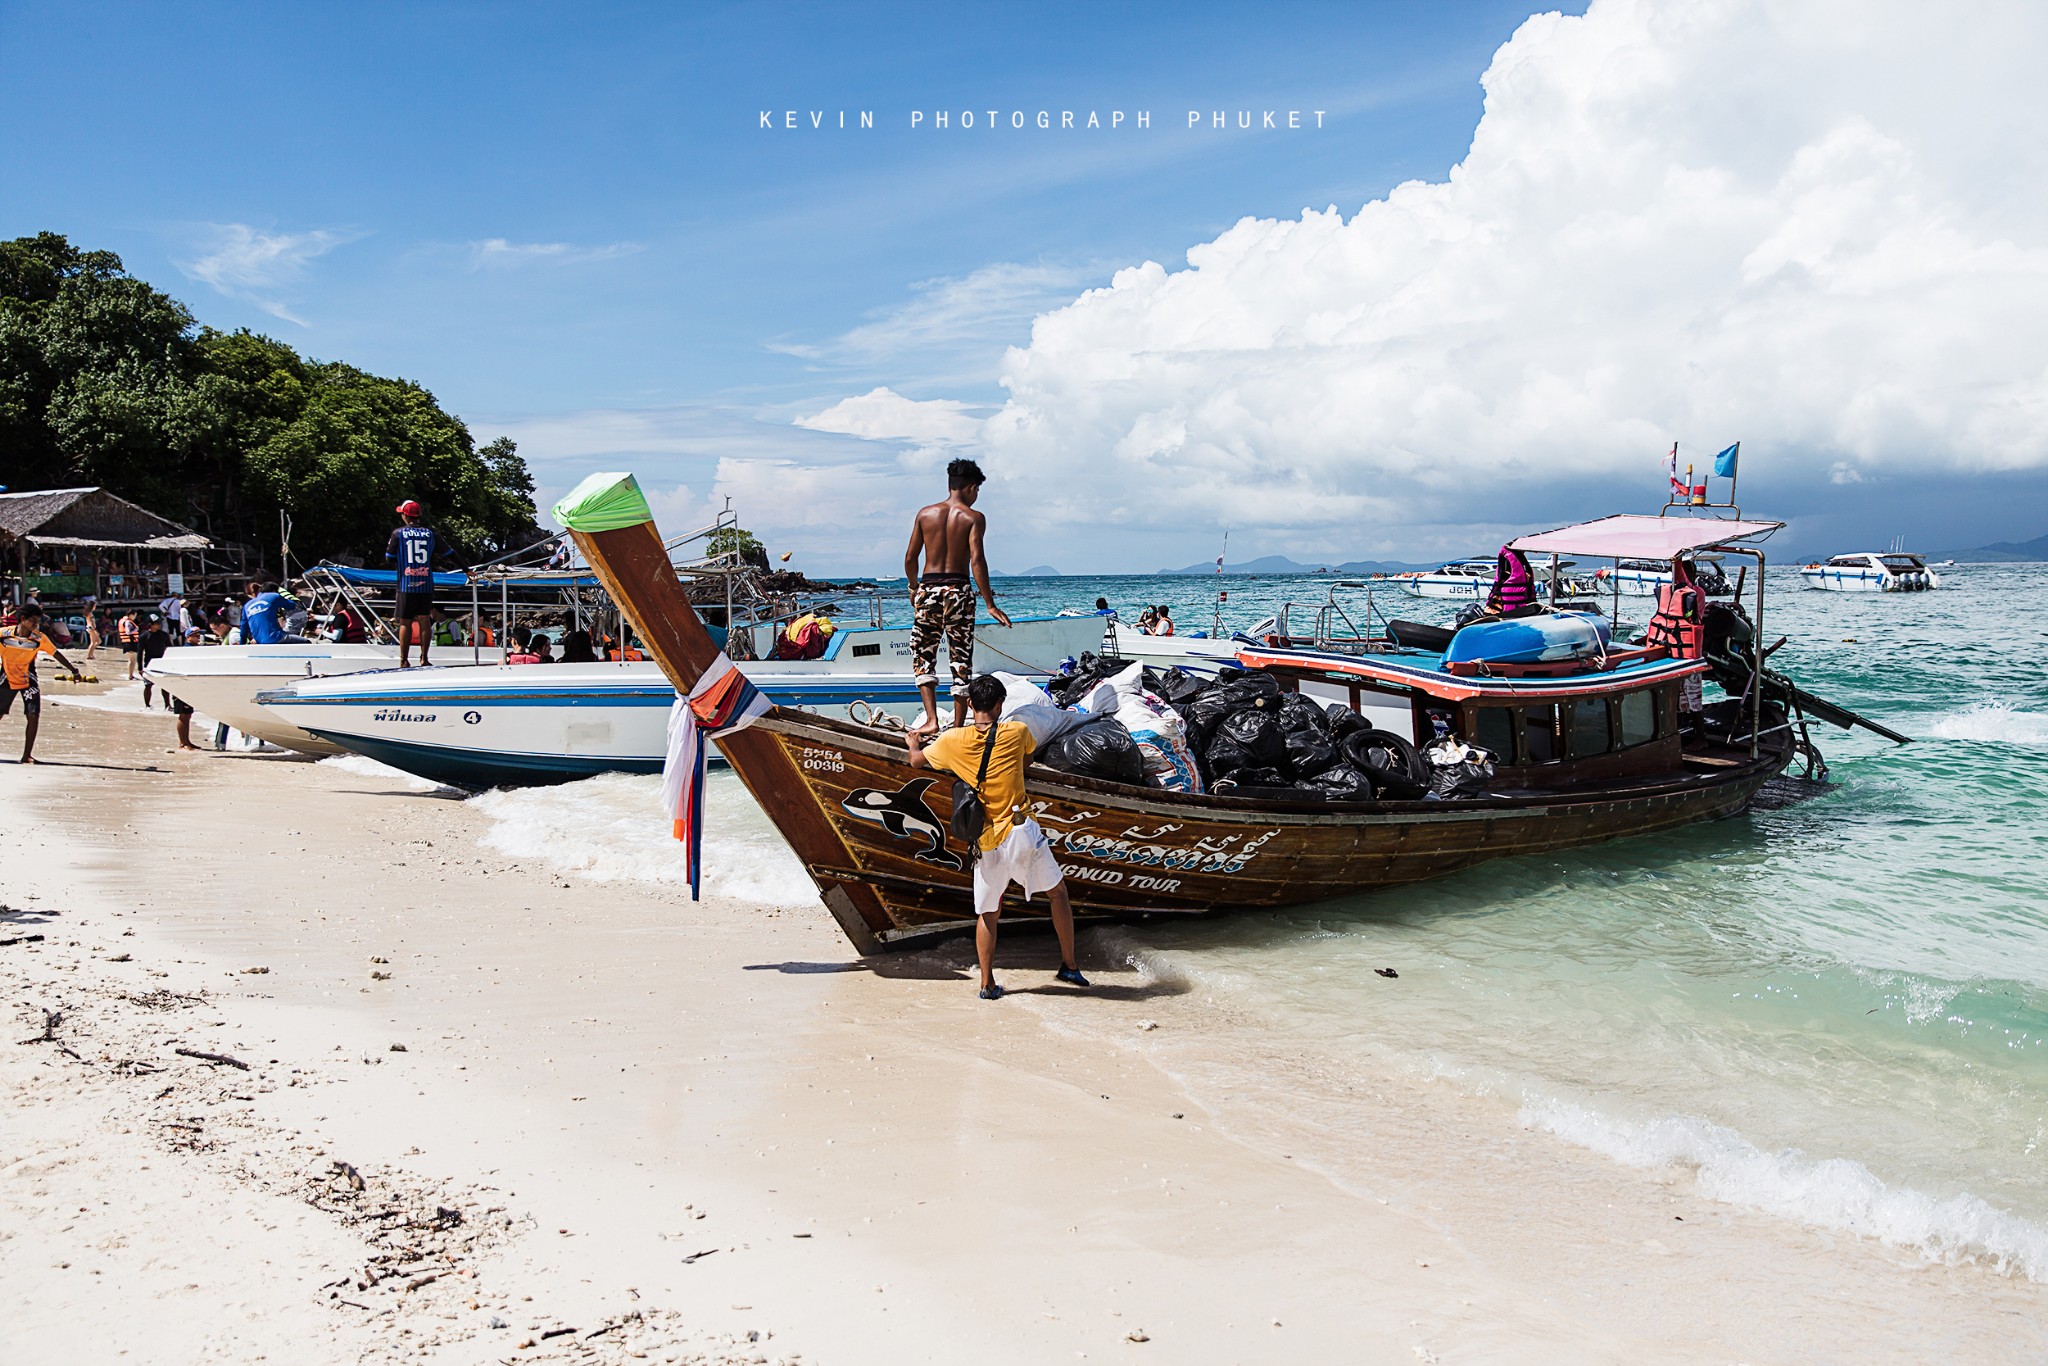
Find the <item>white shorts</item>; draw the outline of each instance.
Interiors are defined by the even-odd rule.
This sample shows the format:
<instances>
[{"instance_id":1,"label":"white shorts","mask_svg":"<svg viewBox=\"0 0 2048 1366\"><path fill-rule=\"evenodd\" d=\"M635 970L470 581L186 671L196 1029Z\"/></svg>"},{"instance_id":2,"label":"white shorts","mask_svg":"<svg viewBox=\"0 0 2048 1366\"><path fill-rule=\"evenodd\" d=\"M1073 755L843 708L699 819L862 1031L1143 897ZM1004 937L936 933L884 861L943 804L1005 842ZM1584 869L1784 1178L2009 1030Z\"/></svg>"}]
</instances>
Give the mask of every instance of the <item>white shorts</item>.
<instances>
[{"instance_id":1,"label":"white shorts","mask_svg":"<svg viewBox=\"0 0 2048 1366\"><path fill-rule=\"evenodd\" d=\"M1043 831L1034 820L1026 818L1015 825L1008 836L995 848L982 851L974 867L973 884L974 905L977 916L999 912L1001 897L1012 880L1022 886L1026 898L1048 891L1060 883L1063 874L1051 851Z\"/></svg>"}]
</instances>

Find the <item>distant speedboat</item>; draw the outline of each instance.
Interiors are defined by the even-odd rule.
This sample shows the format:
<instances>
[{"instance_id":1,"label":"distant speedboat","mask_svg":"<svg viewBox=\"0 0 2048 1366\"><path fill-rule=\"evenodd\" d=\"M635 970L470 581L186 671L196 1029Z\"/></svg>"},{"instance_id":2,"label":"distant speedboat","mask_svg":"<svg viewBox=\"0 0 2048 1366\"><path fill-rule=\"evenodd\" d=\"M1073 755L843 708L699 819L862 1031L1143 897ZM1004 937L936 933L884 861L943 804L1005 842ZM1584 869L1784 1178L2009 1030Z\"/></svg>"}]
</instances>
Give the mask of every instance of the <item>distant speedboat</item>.
<instances>
[{"instance_id":1,"label":"distant speedboat","mask_svg":"<svg viewBox=\"0 0 2048 1366\"><path fill-rule=\"evenodd\" d=\"M1446 564L1433 571L1414 571L1395 575L1394 579L1406 593L1416 597L1461 600L1477 600L1483 598L1492 588L1496 573L1496 558L1483 556Z\"/></svg>"},{"instance_id":2,"label":"distant speedboat","mask_svg":"<svg viewBox=\"0 0 2048 1366\"><path fill-rule=\"evenodd\" d=\"M1876 553L1860 552L1835 556L1826 561L1806 564L1799 570L1810 588L1839 592L1908 592L1927 591L1939 587L1939 578L1930 571L1921 557L1903 552Z\"/></svg>"}]
</instances>

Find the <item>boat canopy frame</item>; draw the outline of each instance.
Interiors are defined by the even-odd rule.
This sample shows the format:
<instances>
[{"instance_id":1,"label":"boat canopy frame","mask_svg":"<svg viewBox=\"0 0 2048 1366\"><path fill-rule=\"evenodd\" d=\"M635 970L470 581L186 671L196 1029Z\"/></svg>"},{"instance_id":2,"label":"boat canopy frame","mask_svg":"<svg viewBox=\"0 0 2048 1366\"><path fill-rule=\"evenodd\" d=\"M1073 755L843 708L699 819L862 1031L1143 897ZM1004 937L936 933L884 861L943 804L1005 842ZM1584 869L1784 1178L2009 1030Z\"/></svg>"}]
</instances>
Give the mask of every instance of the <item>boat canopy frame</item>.
<instances>
[{"instance_id":1,"label":"boat canopy frame","mask_svg":"<svg viewBox=\"0 0 2048 1366\"><path fill-rule=\"evenodd\" d=\"M1621 514L1517 538L1508 544L1514 549L1559 554L1574 553L1616 560L1627 558L1676 560L1696 557L1704 551L1753 559L1757 567L1750 678L1742 701L1751 718L1749 740L1752 759L1760 752L1764 669L1769 652L1764 642L1766 555L1759 544L1784 527L1785 522L1696 517L1677 517Z\"/></svg>"}]
</instances>

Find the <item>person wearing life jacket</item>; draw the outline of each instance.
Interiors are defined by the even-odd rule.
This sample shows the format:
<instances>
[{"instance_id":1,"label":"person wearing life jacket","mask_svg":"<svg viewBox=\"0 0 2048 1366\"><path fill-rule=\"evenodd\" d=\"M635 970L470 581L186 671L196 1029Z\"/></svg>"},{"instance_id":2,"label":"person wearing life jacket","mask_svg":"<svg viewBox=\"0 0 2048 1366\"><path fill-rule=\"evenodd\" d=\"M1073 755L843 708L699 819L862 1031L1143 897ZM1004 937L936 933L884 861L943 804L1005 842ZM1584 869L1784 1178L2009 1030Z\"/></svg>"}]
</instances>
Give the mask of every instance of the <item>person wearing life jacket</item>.
<instances>
[{"instance_id":1,"label":"person wearing life jacket","mask_svg":"<svg viewBox=\"0 0 2048 1366\"><path fill-rule=\"evenodd\" d=\"M1697 660L1704 658L1704 622L1706 598L1698 586L1691 564L1680 557L1672 560L1672 582L1659 588L1657 611L1648 626L1644 639L1645 644L1662 648L1674 659ZM1682 713L1700 713L1704 705L1700 674L1695 673L1683 678L1681 685L1680 709Z\"/></svg>"},{"instance_id":2,"label":"person wearing life jacket","mask_svg":"<svg viewBox=\"0 0 2048 1366\"><path fill-rule=\"evenodd\" d=\"M1504 544L1498 554L1494 583L1485 601L1483 615L1491 617L1506 617L1537 602L1535 573L1525 553Z\"/></svg>"}]
</instances>

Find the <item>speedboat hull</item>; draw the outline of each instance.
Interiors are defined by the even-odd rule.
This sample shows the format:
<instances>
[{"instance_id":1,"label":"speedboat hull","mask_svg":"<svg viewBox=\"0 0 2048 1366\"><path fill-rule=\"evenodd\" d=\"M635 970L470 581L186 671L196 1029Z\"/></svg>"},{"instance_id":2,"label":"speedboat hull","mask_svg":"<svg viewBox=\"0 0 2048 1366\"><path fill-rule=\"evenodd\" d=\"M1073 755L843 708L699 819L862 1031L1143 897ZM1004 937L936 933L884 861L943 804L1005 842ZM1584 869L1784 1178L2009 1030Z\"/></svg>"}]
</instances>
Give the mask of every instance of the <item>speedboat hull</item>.
<instances>
[{"instance_id":1,"label":"speedboat hull","mask_svg":"<svg viewBox=\"0 0 2048 1366\"><path fill-rule=\"evenodd\" d=\"M608 772L653 773L663 768L668 720L676 694L657 664L637 663L456 667L308 679L259 695L263 706L336 749L356 752L438 783L472 789L559 783ZM907 721L922 712L920 696L909 675L802 672L782 662L746 662L740 669L780 707L843 718L886 713Z\"/></svg>"},{"instance_id":2,"label":"speedboat hull","mask_svg":"<svg viewBox=\"0 0 2048 1366\"><path fill-rule=\"evenodd\" d=\"M1898 554L1859 553L1833 557L1830 561L1807 564L1799 570L1808 587L1824 591L1868 593L1892 593L1928 591L1939 587L1941 581L1916 557Z\"/></svg>"},{"instance_id":3,"label":"speedboat hull","mask_svg":"<svg viewBox=\"0 0 2048 1366\"><path fill-rule=\"evenodd\" d=\"M256 693L312 677L327 677L392 668L397 662L397 647L388 645L319 643L309 644L173 647L142 671L150 681L207 716L255 738L277 746L317 754L343 753L337 744L307 732L256 701Z\"/></svg>"},{"instance_id":4,"label":"speedboat hull","mask_svg":"<svg viewBox=\"0 0 2048 1366\"><path fill-rule=\"evenodd\" d=\"M280 747L321 755L343 753L355 747L309 730L290 715L257 701L257 694L305 679L389 669L398 663L396 645L312 643L268 646L175 647L146 671L155 682L200 711L244 733ZM977 629L977 667L1035 674L1056 673L1063 661L1103 647L1102 619L1090 618L1018 618L1010 629L983 622ZM874 685L878 678L895 687L909 680L911 655L908 628L853 626L838 629L823 656L808 660L764 662L761 667L808 678L857 680L861 686ZM435 667L496 667L493 647L438 646ZM638 669L641 679L659 680L657 665L637 663L619 667ZM947 677L946 651L941 647L939 672ZM767 628L755 628L762 644L770 643ZM658 742L650 752L659 758Z\"/></svg>"}]
</instances>

